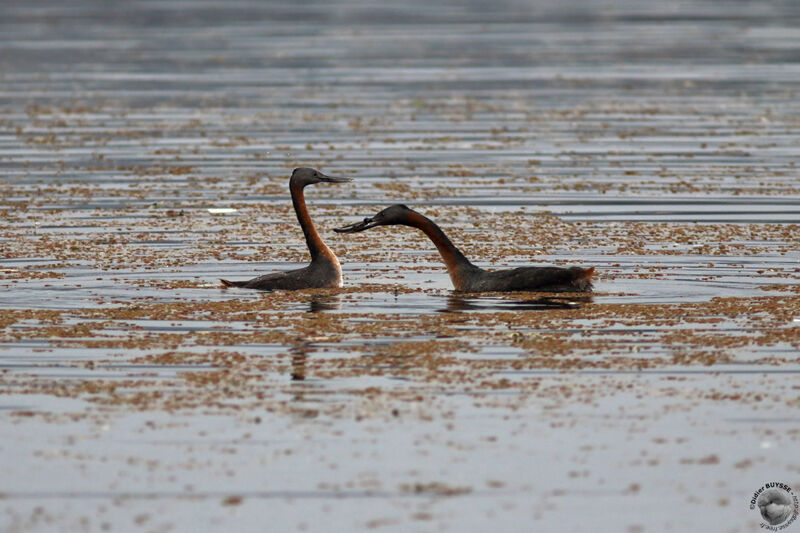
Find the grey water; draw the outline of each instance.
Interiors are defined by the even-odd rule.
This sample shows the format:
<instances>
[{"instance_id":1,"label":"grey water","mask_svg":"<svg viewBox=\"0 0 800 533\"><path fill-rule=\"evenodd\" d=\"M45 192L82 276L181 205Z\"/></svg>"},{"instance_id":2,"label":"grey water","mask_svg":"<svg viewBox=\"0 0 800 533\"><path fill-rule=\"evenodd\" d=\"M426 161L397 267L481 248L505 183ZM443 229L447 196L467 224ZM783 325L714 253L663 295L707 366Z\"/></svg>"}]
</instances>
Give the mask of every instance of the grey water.
<instances>
[{"instance_id":1,"label":"grey water","mask_svg":"<svg viewBox=\"0 0 800 533\"><path fill-rule=\"evenodd\" d=\"M796 285L800 263L797 152L800 117L800 6L792 2L633 1L369 2L79 2L4 2L0 24L0 309L64 311L196 302L261 301L266 295L219 290L218 277L242 278L295 265L281 251L302 257L303 245L290 211L285 179L294 166L308 165L356 178L354 186L308 192L315 218L333 244L330 228L400 200L427 212L450 208L448 222L490 224L493 217L528 211L613 232L636 232L634 224L761 225L766 235L723 244L740 246L734 254L702 253L673 243L649 242L646 252L620 254L601 241L535 256L538 262L581 261L599 268L595 304L702 304L715 298L763 296L765 285ZM339 345L319 338L294 354L290 371L260 376L272 410L202 406L178 412L94 405L90 392L76 398L38 391L39 384L142 382L156 393L179 392L185 372L214 371L212 365L132 363L153 350L91 348L52 338L15 339L15 333L41 324L23 321L4 328L0 340L0 525L6 531L175 531L209 529L262 531L265 521L282 530L486 531L531 528L605 531L690 530L754 531L762 518L748 507L751 494L767 481L782 480L799 487L797 456L795 364L765 365L772 357L797 358L792 342L739 350L734 361L709 367L674 364L647 371L576 371L506 368L498 373L520 386L507 389L447 386L387 374L356 378L314 377L314 363L328 357L362 357L398 339L352 337ZM409 251L403 259L367 254L352 262L342 255L347 289L375 283L375 289L326 299L291 298L275 311L300 321L312 315L348 315L355 322L514 312L542 313L583 303L454 296L444 269L400 235L386 244ZM163 333L247 331L245 320L112 320L94 340ZM623 325L602 333L620 349L672 358L678 351L656 338L671 326L654 325L631 340ZM531 355L510 341L456 354L459 359L513 360ZM81 256L80 249L117 234L136 255ZM261 261L197 256L209 240ZM288 346L244 343L233 347L242 353L278 359ZM39 247L43 238L73 243L66 260ZM745 319L728 317L715 328L757 336ZM246 231L253 220L281 239L265 244ZM769 397L755 406L713 399L737 395ZM149 253L176 260L144 267L139 259ZM62 277L16 278L18 272L55 272ZM401 396L355 396L360 389L390 391ZM504 261L513 266L530 261L523 249ZM192 225L158 221L169 210ZM541 395L522 385L539 378ZM213 208L237 209L232 215L213 215ZM475 262L488 267L494 258L480 255ZM211 348L181 346L188 354ZM410 340L436 339L431 331Z\"/></svg>"}]
</instances>

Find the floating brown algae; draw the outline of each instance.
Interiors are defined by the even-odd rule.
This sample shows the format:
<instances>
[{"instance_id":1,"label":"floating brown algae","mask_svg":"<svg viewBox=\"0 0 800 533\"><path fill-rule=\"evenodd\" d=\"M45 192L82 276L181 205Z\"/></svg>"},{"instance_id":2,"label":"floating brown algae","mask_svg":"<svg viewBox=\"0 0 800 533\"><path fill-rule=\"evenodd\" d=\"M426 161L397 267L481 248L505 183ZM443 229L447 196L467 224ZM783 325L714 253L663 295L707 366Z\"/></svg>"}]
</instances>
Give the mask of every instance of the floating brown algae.
<instances>
[{"instance_id":1,"label":"floating brown algae","mask_svg":"<svg viewBox=\"0 0 800 533\"><path fill-rule=\"evenodd\" d=\"M556 1L448 5L412 0L403 3L143 2L117 5L80 1L9 4L0 18L0 249L0 531L248 530L265 523L280 531L472 531L528 529L546 531L756 531L762 518L749 499L763 484L778 481L798 489L800 201L796 159L800 127L798 9L794 2L712 2ZM597 267L597 292L589 299L524 295L454 295L435 249L420 233L380 230L345 240L331 231L400 201L436 220L470 258L483 265L573 264ZM245 279L309 259L291 207L285 178L299 165L355 180L309 201L318 229L343 263L345 286L341 291L261 294L219 289L218 277Z\"/></svg>"}]
</instances>

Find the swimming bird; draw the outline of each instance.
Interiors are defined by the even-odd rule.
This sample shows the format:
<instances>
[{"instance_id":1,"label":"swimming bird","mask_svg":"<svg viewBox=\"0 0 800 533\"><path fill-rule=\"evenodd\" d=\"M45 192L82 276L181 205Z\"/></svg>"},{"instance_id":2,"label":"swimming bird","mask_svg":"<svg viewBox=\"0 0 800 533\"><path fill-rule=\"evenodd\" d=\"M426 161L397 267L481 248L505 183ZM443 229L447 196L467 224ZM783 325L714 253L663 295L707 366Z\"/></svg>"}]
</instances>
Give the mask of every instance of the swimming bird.
<instances>
[{"instance_id":1,"label":"swimming bird","mask_svg":"<svg viewBox=\"0 0 800 533\"><path fill-rule=\"evenodd\" d=\"M510 291L583 292L591 291L594 268L542 266L529 266L503 270L487 271L471 263L434 222L421 214L400 203L389 207L370 218L366 218L361 222L334 229L340 233L357 233L377 226L396 225L404 225L419 229L425 233L436 246L446 266L455 290L459 292L506 292Z\"/></svg>"},{"instance_id":2,"label":"swimming bird","mask_svg":"<svg viewBox=\"0 0 800 533\"><path fill-rule=\"evenodd\" d=\"M340 183L352 181L352 178L339 178L328 176L314 169L308 168L295 168L289 181L289 187L294 208L305 238L311 257L310 265L299 269L263 275L246 281L236 281L220 280L225 287L231 286L261 290L296 290L310 288L333 288L342 286L342 271L338 260L334 253L325 245L317 231L306 207L303 189L307 186L323 182Z\"/></svg>"}]
</instances>

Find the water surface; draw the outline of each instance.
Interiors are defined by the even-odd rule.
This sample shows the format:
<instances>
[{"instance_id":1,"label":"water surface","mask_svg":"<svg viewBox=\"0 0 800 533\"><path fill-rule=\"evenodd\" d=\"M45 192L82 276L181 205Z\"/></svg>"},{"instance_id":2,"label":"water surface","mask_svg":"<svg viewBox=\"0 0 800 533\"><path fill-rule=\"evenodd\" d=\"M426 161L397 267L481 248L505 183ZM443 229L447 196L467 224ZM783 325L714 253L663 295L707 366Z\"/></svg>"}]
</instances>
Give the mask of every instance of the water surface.
<instances>
[{"instance_id":1,"label":"water surface","mask_svg":"<svg viewBox=\"0 0 800 533\"><path fill-rule=\"evenodd\" d=\"M572 1L380 5L367 2L286 5L269 2L13 3L0 21L0 285L1 528L9 531L196 530L199 525L261 532L265 517L280 530L478 531L519 528L620 531L675 530L753 531L761 518L748 508L751 493L770 480L798 487L796 378L800 345L797 136L800 119L800 10L791 3L642 2L622 0L589 5ZM409 228L383 228L351 236L331 231L400 201L434 218L475 263L487 268L533 264L594 265L599 275L593 296L456 295L431 243ZM354 178L353 183L309 187L306 198L321 234L343 261L343 290L267 294L219 288L217 278L244 279L308 260L285 185L296 165Z\"/></svg>"}]
</instances>

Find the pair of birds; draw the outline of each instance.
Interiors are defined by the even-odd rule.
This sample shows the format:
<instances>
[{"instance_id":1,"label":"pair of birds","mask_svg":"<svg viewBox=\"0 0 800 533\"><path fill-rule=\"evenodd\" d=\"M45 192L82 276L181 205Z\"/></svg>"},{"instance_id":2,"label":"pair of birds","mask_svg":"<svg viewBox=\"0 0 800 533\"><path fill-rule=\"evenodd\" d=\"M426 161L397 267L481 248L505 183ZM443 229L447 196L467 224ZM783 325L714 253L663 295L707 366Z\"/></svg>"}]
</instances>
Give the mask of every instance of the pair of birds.
<instances>
[{"instance_id":1,"label":"pair of birds","mask_svg":"<svg viewBox=\"0 0 800 533\"><path fill-rule=\"evenodd\" d=\"M433 221L402 204L395 204L363 221L334 229L339 233L355 233L379 226L402 225L413 227L423 231L436 246L446 266L455 290L459 292L534 291L561 292L566 291L582 292L591 291L594 268L544 266L540 267L521 267L507 270L487 271L471 263ZM225 287L233 286L261 290L294 290L310 288L333 288L342 286L342 271L337 257L323 242L312 221L305 203L304 190L306 186L323 182L334 183L350 182L352 178L335 178L310 168L298 168L293 171L289 184L292 201L311 256L310 265L300 269L263 275L246 281L236 281L220 280Z\"/></svg>"}]
</instances>

